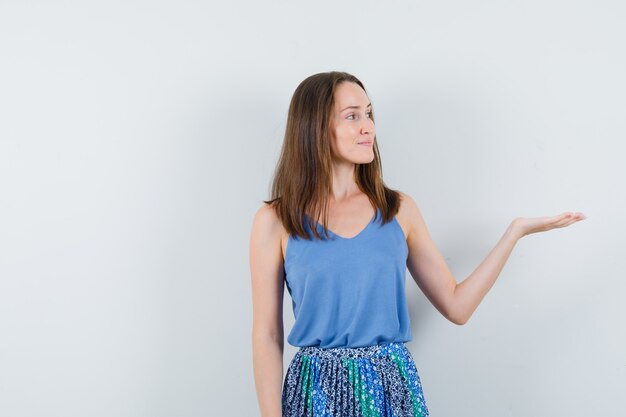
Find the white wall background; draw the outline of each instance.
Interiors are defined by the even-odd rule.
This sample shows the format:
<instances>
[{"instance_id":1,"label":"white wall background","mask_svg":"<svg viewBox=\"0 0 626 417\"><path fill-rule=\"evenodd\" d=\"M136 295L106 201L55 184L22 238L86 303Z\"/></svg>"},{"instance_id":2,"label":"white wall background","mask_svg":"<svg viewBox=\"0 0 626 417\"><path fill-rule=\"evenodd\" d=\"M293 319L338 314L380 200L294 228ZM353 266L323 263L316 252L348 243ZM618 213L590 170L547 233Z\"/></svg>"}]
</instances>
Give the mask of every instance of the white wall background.
<instances>
[{"instance_id":1,"label":"white wall background","mask_svg":"<svg viewBox=\"0 0 626 417\"><path fill-rule=\"evenodd\" d=\"M53 1L1 1L0 12L0 416L98 416L258 416L251 361L251 299L248 247L252 216L266 197L282 140L290 96L300 81L313 73L331 70L350 71L364 82L374 106L386 184L416 198L435 241L459 282L479 265L514 217L551 215L580 210L589 218L569 227L526 237L517 244L501 276L467 325L459 327L445 320L429 303L406 272L414 338L408 345L417 362L431 416L622 416L626 405L625 210L626 6L620 1L448 1L348 2ZM285 290L285 333L293 323L290 299ZM296 349L286 344L285 368Z\"/></svg>"}]
</instances>

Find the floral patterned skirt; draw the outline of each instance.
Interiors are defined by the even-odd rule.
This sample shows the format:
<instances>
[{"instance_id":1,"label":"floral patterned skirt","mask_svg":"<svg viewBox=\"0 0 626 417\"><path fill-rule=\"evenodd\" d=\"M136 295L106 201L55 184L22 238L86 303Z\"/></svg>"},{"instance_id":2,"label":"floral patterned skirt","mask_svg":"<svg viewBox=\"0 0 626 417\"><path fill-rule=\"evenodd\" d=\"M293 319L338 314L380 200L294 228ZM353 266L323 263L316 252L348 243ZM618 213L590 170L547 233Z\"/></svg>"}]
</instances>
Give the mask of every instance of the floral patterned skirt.
<instances>
[{"instance_id":1,"label":"floral patterned skirt","mask_svg":"<svg viewBox=\"0 0 626 417\"><path fill-rule=\"evenodd\" d=\"M287 370L282 391L282 417L420 417L429 415L422 390L420 378L411 354L403 342L392 342L373 346L323 348L315 346L300 347L293 358Z\"/></svg>"}]
</instances>

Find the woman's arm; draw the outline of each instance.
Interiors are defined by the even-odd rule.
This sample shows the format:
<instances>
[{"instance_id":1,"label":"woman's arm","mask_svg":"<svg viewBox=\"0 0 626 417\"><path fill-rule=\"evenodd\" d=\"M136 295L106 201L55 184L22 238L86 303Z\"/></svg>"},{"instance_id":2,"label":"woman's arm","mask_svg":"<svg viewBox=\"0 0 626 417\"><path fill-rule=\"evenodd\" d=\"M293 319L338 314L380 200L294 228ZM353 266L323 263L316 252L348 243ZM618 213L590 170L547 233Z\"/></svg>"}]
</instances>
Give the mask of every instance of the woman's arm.
<instances>
[{"instance_id":1,"label":"woman's arm","mask_svg":"<svg viewBox=\"0 0 626 417\"><path fill-rule=\"evenodd\" d=\"M281 400L283 377L283 353L284 349L283 306L284 278L282 254L280 243L283 228L273 209L265 205L257 211L254 219L250 239L250 265L252 292L253 314L252 339L254 378L261 417L282 417L282 405Z\"/></svg>"},{"instance_id":2,"label":"woman's arm","mask_svg":"<svg viewBox=\"0 0 626 417\"><path fill-rule=\"evenodd\" d=\"M408 225L407 243L409 248L407 266L415 281L435 307L451 322L461 325L467 322L498 277L518 240L528 234L567 226L586 217L580 213L564 213L555 217L516 218L507 229L496 245L476 269L464 280L458 284L449 269L444 259L430 236L420 211L414 200L406 194L402 193L402 202L399 214Z\"/></svg>"}]
</instances>

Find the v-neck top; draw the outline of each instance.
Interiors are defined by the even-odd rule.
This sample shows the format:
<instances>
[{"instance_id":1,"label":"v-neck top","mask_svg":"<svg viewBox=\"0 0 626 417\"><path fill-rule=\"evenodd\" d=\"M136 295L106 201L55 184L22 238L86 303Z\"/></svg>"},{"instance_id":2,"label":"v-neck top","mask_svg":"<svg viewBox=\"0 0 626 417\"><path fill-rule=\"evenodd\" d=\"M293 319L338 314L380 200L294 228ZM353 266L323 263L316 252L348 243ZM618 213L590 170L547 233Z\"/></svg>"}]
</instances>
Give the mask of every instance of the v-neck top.
<instances>
[{"instance_id":1,"label":"v-neck top","mask_svg":"<svg viewBox=\"0 0 626 417\"><path fill-rule=\"evenodd\" d=\"M287 338L288 343L294 346L345 347L356 347L407 341L412 340L408 307L405 294L406 266L408 248L405 236L395 216L383 226L379 208L377 208L372 219L358 234L350 238L341 237L328 229L329 236L324 236L322 225L313 221L323 238L316 240L306 221L305 228L313 240L307 240L299 236L289 236L284 263L285 280L291 298L295 322Z\"/></svg>"}]
</instances>

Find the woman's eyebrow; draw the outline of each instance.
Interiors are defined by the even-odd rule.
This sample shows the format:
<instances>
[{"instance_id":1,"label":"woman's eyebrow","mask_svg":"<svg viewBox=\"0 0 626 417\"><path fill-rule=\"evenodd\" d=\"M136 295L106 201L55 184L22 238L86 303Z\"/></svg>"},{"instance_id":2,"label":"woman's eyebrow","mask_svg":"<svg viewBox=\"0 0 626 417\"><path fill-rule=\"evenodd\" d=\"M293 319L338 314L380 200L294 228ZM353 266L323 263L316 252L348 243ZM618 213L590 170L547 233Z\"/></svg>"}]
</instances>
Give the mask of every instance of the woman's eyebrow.
<instances>
[{"instance_id":1,"label":"woman's eyebrow","mask_svg":"<svg viewBox=\"0 0 626 417\"><path fill-rule=\"evenodd\" d=\"M362 107L360 106L349 106L341 110L339 111L342 112L348 109L358 109ZM366 106L367 107L371 107L371 102Z\"/></svg>"}]
</instances>

